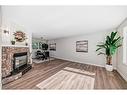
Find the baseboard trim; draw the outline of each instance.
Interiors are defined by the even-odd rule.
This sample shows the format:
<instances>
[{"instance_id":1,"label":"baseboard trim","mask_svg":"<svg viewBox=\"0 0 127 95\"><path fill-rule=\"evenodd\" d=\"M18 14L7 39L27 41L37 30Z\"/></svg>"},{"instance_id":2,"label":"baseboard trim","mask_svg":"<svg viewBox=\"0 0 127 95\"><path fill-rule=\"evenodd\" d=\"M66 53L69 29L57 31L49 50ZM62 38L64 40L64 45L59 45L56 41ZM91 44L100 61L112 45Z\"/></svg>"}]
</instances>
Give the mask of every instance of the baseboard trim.
<instances>
[{"instance_id":1,"label":"baseboard trim","mask_svg":"<svg viewBox=\"0 0 127 95\"><path fill-rule=\"evenodd\" d=\"M105 66L94 64L85 63L84 61L84 63L82 62L71 60L62 58L54 57L54 58L62 60L71 61L69 62L74 62L78 63L91 65L101 67L105 67Z\"/></svg>"},{"instance_id":2,"label":"baseboard trim","mask_svg":"<svg viewBox=\"0 0 127 95\"><path fill-rule=\"evenodd\" d=\"M126 82L127 82L127 76L126 76L122 73L120 69L117 69L117 72L123 77Z\"/></svg>"}]
</instances>

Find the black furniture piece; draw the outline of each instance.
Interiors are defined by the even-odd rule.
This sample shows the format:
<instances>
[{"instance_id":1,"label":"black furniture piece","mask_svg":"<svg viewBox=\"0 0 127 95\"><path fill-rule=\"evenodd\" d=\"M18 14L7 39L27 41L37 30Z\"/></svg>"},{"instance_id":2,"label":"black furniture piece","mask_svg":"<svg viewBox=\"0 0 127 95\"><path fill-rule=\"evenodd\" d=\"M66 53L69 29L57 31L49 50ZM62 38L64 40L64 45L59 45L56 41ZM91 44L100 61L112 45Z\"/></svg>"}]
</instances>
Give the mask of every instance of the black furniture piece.
<instances>
[{"instance_id":1,"label":"black furniture piece","mask_svg":"<svg viewBox=\"0 0 127 95\"><path fill-rule=\"evenodd\" d=\"M45 59L45 55L40 51L38 50L36 53L36 58L39 59L45 60L43 59Z\"/></svg>"},{"instance_id":2,"label":"black furniture piece","mask_svg":"<svg viewBox=\"0 0 127 95\"><path fill-rule=\"evenodd\" d=\"M48 59L49 58L50 60L49 51L46 51L45 53L44 51L45 59Z\"/></svg>"}]
</instances>

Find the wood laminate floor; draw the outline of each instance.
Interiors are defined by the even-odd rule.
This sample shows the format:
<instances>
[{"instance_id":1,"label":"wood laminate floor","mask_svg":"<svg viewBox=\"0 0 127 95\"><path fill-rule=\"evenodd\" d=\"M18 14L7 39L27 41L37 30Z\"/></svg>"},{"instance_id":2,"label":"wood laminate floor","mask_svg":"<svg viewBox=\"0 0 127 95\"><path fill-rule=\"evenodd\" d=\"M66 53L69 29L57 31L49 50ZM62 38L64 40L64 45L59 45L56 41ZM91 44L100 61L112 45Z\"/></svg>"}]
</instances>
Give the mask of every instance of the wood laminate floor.
<instances>
[{"instance_id":1,"label":"wood laminate floor","mask_svg":"<svg viewBox=\"0 0 127 95\"><path fill-rule=\"evenodd\" d=\"M59 60L57 59L49 62L41 63L37 64L33 63L34 67L24 75L21 78L9 83L2 86L2 89L39 89L36 85L49 78L60 71L67 67L72 68L83 70L93 73L95 73L94 79L95 77L94 85L94 89L127 89L127 82L121 77L117 71L109 72L105 70L105 68L95 66L84 64L83 64L72 62L67 61L63 60Z\"/></svg>"}]
</instances>

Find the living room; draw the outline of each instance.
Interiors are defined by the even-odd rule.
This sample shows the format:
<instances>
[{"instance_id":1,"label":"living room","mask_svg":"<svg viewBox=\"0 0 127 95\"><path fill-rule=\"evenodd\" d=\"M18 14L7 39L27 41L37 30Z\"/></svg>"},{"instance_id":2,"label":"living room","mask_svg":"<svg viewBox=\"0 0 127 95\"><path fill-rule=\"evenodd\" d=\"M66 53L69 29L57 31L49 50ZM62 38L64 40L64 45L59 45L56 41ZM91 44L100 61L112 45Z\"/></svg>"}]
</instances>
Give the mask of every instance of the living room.
<instances>
[{"instance_id":1,"label":"living room","mask_svg":"<svg viewBox=\"0 0 127 95\"><path fill-rule=\"evenodd\" d=\"M55 89L60 90L73 90L106 89L127 89L127 51L127 42L126 44L127 36L127 6L0 6L1 18L1 47L1 55L2 83L2 89L32 89L51 90Z\"/></svg>"}]
</instances>

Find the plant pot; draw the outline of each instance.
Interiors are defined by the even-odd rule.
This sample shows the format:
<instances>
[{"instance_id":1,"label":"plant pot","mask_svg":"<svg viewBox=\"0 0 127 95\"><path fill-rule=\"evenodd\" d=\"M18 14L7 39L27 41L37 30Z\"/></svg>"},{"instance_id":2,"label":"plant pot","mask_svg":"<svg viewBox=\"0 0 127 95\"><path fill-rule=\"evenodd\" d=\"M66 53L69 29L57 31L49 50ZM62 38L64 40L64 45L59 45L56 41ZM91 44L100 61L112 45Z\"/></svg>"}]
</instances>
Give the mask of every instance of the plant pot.
<instances>
[{"instance_id":1,"label":"plant pot","mask_svg":"<svg viewBox=\"0 0 127 95\"><path fill-rule=\"evenodd\" d=\"M25 43L26 46L28 46L28 43Z\"/></svg>"},{"instance_id":2,"label":"plant pot","mask_svg":"<svg viewBox=\"0 0 127 95\"><path fill-rule=\"evenodd\" d=\"M107 63L105 67L107 71L113 71L113 66L111 65L107 65Z\"/></svg>"},{"instance_id":3,"label":"plant pot","mask_svg":"<svg viewBox=\"0 0 127 95\"><path fill-rule=\"evenodd\" d=\"M11 41L11 44L14 45L15 45L15 41Z\"/></svg>"}]
</instances>

